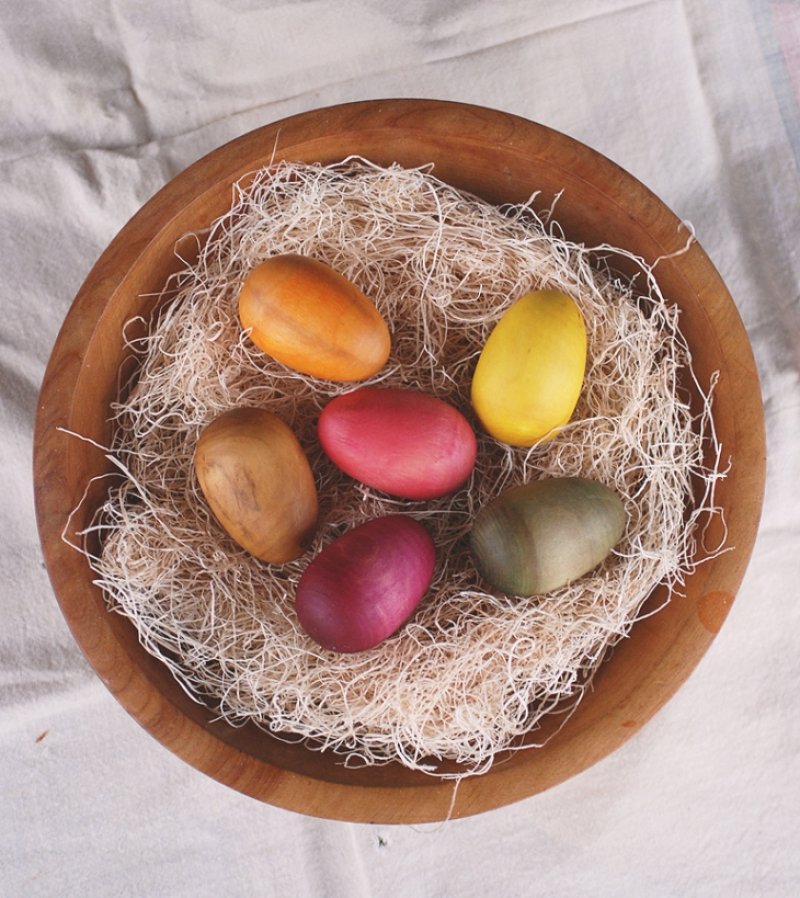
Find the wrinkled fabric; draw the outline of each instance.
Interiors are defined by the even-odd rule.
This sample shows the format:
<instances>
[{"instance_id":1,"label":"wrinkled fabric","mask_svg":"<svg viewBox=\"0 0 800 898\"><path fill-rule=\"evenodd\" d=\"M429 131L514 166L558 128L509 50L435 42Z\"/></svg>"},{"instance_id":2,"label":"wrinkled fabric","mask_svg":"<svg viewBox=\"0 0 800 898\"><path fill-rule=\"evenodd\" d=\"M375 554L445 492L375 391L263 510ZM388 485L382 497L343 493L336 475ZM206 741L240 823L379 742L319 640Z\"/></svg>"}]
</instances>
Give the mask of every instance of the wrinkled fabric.
<instances>
[{"instance_id":1,"label":"wrinkled fabric","mask_svg":"<svg viewBox=\"0 0 800 898\"><path fill-rule=\"evenodd\" d=\"M800 674L800 516L800 320L800 5L794 0L502 0L375 2L348 0L188 0L179 4L89 0L71 4L6 1L0 5L0 256L3 261L0 369L0 441L3 472L0 621L0 896L175 896L448 896L497 895L796 896L800 879L800 717L796 687ZM253 128L295 113L348 100L433 96L503 109L559 129L602 152L643 181L693 228L734 296L753 346L762 382L770 454L762 528L742 588L716 641L688 682L657 716L613 755L563 785L504 809L438 826L367 826L317 820L256 802L201 775L155 742L116 702L84 661L60 613L42 563L33 510L31 444L38 389L59 327L84 277L116 232L164 183L203 154Z\"/></svg>"}]
</instances>

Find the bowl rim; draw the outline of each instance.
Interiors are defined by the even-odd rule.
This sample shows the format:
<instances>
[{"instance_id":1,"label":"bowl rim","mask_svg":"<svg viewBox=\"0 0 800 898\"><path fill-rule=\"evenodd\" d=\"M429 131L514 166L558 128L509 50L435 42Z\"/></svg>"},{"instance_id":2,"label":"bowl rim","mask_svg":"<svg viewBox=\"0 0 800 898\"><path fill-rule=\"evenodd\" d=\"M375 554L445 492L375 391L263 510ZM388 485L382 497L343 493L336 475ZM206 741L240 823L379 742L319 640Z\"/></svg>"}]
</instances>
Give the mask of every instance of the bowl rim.
<instances>
[{"instance_id":1,"label":"bowl rim","mask_svg":"<svg viewBox=\"0 0 800 898\"><path fill-rule=\"evenodd\" d=\"M92 667L126 710L167 748L207 775L259 800L308 815L359 822L422 823L488 811L541 792L588 768L623 744L663 706L694 670L720 628L741 582L753 548L763 502L766 446L758 376L751 348L733 299L699 243L692 246L693 291L705 299L703 313L715 322L726 352L737 345L737 421L746 416L746 425L736 429L737 482L747 497L748 514L735 517L736 552L721 558L724 576L708 579L697 602L698 624L665 647L657 662L663 681L642 707L630 695L619 712L616 730L600 746L592 745L590 720L572 735L570 764L561 763L548 748L514 754L514 763L495 765L488 774L462 779L455 793L453 783L428 777L372 783L362 777L345 783L268 763L232 742L225 726L214 722L204 709L179 707L180 697L159 691L142 665L141 650L120 643L110 619L99 623L87 598L85 573L81 583L79 566L86 562L60 539L71 509L63 507L63 488L72 469L70 441L58 427L70 429L76 383L89 362L84 351L123 274L153 251L158 237L210 186L229 185L273 159L293 158L301 145L308 154L333 134L340 140L370 132L401 145L405 135L423 136L434 144L458 127L464 151L486 152L503 140L504 151L538 159L580 178L605 183L608 201L662 239L665 255L681 222L656 195L618 165L577 140L541 124L505 112L458 102L422 99L364 100L316 109L273 122L246 133L206 154L164 185L118 232L90 271L68 311L53 348L41 388L35 426L33 467L36 514L43 554L55 594L76 641ZM538 752L548 758L543 767L528 760ZM634 626L647 630L647 619Z\"/></svg>"}]
</instances>

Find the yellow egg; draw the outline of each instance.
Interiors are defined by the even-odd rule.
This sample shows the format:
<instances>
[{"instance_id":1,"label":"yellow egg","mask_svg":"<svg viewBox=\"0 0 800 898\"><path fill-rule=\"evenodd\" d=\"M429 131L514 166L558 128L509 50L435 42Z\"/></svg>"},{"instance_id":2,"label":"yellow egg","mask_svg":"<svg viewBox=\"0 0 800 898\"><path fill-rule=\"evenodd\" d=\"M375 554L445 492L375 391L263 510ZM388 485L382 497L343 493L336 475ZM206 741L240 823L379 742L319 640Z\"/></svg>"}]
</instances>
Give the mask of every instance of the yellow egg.
<instances>
[{"instance_id":1,"label":"yellow egg","mask_svg":"<svg viewBox=\"0 0 800 898\"><path fill-rule=\"evenodd\" d=\"M581 312L571 297L558 291L549 290L526 293L506 311L490 335L481 353L472 379L471 398L474 410L486 431L499 440L516 446L529 446L545 438L550 439L572 416L580 394L586 365L586 332Z\"/></svg>"}]
</instances>

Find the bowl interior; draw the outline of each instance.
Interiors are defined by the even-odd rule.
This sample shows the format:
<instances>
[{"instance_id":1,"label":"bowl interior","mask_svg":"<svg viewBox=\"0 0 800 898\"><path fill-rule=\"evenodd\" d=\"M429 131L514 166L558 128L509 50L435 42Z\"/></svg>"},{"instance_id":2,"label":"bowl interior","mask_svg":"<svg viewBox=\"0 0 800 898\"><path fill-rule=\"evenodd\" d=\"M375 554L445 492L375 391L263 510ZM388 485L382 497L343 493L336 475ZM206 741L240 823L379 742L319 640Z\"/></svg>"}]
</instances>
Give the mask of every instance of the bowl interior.
<instances>
[{"instance_id":1,"label":"bowl interior","mask_svg":"<svg viewBox=\"0 0 800 898\"><path fill-rule=\"evenodd\" d=\"M535 123L483 108L433 101L398 100L350 104L300 115L254 131L211 153L178 176L140 210L103 253L76 297L54 349L42 389L35 438L35 492L42 545L56 596L79 644L102 680L136 720L171 750L205 773L260 800L316 816L372 822L421 822L478 813L532 795L583 770L618 747L662 706L694 669L720 627L741 580L755 537L763 495L764 461L763 421L757 376L749 343L729 293L697 242L687 252L660 262L656 273L663 293L682 308L682 329L692 351L695 370L702 384L720 372L714 400L715 429L731 468L715 497L724 510L729 544L736 549L699 566L687 582L686 595L637 625L596 676L593 687L566 723L554 716L534 738L554 734L544 747L509 753L486 774L462 780L452 807L453 785L394 764L370 769L346 769L337 757L281 741L251 726L236 728L214 721L210 712L187 697L162 664L144 651L130 622L108 611L84 559L60 539L69 514L81 504L69 526L74 533L86 525L109 482L91 479L113 472L101 450L65 434L60 428L109 444L108 414L125 360L122 326L135 315L149 316L168 277L182 266L173 249L184 234L201 231L231 206L231 184L275 158L332 164L354 153L380 164L422 165L433 162L437 177L494 203L522 202L536 190L543 209L559 194L556 218L568 237L578 242L622 246L651 263L684 247L687 234L674 214L633 177L584 145ZM91 481L88 501L80 501Z\"/></svg>"}]
</instances>

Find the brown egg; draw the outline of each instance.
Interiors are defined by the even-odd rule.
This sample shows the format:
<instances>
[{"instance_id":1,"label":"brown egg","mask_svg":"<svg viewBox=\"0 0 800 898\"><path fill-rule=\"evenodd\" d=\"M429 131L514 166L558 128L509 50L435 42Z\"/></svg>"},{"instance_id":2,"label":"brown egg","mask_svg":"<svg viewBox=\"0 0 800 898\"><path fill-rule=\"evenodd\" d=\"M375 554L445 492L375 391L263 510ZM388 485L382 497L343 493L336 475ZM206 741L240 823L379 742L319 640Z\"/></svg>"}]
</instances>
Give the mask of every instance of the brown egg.
<instances>
[{"instance_id":1,"label":"brown egg","mask_svg":"<svg viewBox=\"0 0 800 898\"><path fill-rule=\"evenodd\" d=\"M318 512L318 498L312 472L301 446L291 429L276 416L262 409L242 407L234 409L219 416L202 431L195 452L195 469L202 491L218 522L239 545L258 558L271 563L284 563L301 555L315 525Z\"/></svg>"},{"instance_id":2,"label":"brown egg","mask_svg":"<svg viewBox=\"0 0 800 898\"><path fill-rule=\"evenodd\" d=\"M239 316L243 328L250 330L250 338L257 347L290 368L323 379L347 382L363 380L378 372L386 363L390 349L390 337L387 325L371 300L355 285L323 262L296 254L273 256L252 270L245 280L239 298Z\"/></svg>"}]
</instances>

